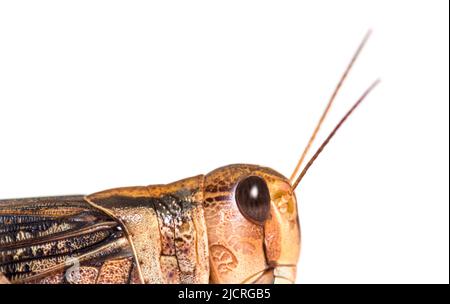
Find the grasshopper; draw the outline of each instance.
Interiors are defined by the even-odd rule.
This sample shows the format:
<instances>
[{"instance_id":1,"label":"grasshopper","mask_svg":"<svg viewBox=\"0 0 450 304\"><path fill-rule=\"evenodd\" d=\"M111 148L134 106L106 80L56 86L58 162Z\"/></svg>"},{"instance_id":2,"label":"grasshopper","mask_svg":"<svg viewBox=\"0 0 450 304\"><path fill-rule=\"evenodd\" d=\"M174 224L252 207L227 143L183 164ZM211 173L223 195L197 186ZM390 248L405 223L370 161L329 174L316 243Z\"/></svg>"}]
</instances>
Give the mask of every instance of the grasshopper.
<instances>
[{"instance_id":1,"label":"grasshopper","mask_svg":"<svg viewBox=\"0 0 450 304\"><path fill-rule=\"evenodd\" d=\"M295 190L313 163L337 131L373 88L378 84L378 80L371 85L345 115L298 174L308 152L341 86L370 35L370 30L362 41L334 91L290 179L270 168L246 164L235 164L219 168L205 175L198 175L168 184L118 188L87 195L10 199L0 200L0 283L44 283L53 284L72 283L77 284L128 283L132 284L149 283L294 283L300 251L300 228Z\"/></svg>"}]
</instances>

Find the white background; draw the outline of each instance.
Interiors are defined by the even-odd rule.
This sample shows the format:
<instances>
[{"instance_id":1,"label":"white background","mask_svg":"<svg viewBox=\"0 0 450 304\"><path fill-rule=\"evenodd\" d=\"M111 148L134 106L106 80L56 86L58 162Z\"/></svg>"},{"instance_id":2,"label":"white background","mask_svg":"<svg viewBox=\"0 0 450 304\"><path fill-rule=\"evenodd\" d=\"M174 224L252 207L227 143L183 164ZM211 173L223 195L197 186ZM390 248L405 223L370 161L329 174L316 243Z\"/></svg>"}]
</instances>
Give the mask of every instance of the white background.
<instances>
[{"instance_id":1,"label":"white background","mask_svg":"<svg viewBox=\"0 0 450 304\"><path fill-rule=\"evenodd\" d=\"M303 237L298 273L298 283L449 283L449 144L448 140L449 80L448 1L166 1L158 3L145 1L1 1L0 6L0 198L96 192L110 187L164 183L202 173L230 163L255 163L271 167L289 176L335 85L366 30L372 27L374 34L346 83L319 137L320 142L346 110L375 78L382 77L382 83L343 127L314 165L297 190Z\"/></svg>"}]
</instances>

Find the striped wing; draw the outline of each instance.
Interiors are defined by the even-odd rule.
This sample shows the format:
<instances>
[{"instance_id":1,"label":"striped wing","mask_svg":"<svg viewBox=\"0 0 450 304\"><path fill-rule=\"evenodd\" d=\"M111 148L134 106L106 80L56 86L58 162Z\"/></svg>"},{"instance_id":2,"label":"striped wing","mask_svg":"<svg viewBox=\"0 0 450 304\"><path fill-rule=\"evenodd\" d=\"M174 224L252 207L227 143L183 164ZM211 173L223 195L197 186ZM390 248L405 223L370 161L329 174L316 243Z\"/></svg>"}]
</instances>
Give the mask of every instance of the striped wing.
<instances>
[{"instance_id":1,"label":"striped wing","mask_svg":"<svg viewBox=\"0 0 450 304\"><path fill-rule=\"evenodd\" d=\"M124 283L137 282L134 258L128 241L120 224L107 215L92 207L85 201L84 196L62 196L21 199L0 200L0 271L13 283Z\"/></svg>"}]
</instances>

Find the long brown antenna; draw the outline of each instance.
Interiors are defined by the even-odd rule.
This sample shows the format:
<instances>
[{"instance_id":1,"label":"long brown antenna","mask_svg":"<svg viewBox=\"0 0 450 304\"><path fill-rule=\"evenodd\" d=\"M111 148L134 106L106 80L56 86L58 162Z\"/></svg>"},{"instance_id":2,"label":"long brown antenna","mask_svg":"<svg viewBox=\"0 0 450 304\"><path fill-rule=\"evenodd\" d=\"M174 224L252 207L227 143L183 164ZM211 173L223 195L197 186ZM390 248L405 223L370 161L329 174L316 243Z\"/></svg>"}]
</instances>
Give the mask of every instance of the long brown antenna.
<instances>
[{"instance_id":1,"label":"long brown antenna","mask_svg":"<svg viewBox=\"0 0 450 304\"><path fill-rule=\"evenodd\" d=\"M350 109L340 121L329 135L321 145L313 156L308 162L293 185L292 187L293 191L298 185L307 172L308 170L331 139L346 120L365 98L381 80L376 80L363 94L358 100Z\"/></svg>"},{"instance_id":2,"label":"long brown antenna","mask_svg":"<svg viewBox=\"0 0 450 304\"><path fill-rule=\"evenodd\" d=\"M295 177L299 170L306 156L314 141L316 136L319 131L321 126L327 115L343 83L350 71L354 63L358 57L371 34L371 29L366 34L352 58L345 71L342 75L341 78L332 94L326 107L313 133L308 142L308 143L303 152L300 159L297 164L290 178L291 183L294 181Z\"/></svg>"}]
</instances>

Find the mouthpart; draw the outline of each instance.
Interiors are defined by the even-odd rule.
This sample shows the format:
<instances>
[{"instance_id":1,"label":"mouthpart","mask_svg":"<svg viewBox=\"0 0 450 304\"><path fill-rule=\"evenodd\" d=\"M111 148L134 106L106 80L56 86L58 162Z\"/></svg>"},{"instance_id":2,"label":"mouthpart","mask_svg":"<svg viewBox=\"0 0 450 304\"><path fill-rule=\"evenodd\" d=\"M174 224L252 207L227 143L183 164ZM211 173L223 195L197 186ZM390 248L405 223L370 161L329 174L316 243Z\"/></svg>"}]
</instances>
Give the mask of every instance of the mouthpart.
<instances>
[{"instance_id":1,"label":"mouthpart","mask_svg":"<svg viewBox=\"0 0 450 304\"><path fill-rule=\"evenodd\" d=\"M296 272L296 266L289 265L283 266L285 265L279 265L275 267L270 267L265 270L258 273L252 276L250 280L244 283L259 284L295 284Z\"/></svg>"}]
</instances>

